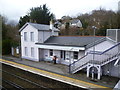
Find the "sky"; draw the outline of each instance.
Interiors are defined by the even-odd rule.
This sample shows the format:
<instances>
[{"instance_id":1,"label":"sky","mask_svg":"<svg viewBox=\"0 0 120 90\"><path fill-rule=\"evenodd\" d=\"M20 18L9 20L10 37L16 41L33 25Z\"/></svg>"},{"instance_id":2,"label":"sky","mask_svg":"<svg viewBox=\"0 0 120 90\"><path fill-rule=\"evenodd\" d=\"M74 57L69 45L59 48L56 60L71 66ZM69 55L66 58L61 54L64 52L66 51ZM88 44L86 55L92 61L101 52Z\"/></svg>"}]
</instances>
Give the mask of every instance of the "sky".
<instances>
[{"instance_id":1,"label":"sky","mask_svg":"<svg viewBox=\"0 0 120 90\"><path fill-rule=\"evenodd\" d=\"M107 9L105 10L110 10L117 11L118 9L118 4L119 0L0 0L0 14L2 14L2 15L7 17L9 21L10 20L13 20L18 22L20 17L25 15L29 12L30 8L35 7L37 7L41 5L46 4L48 8L49 8L51 12L55 14L56 18L59 19L63 16L71 16L73 17L80 14L89 13L93 10L98 9L101 7Z\"/></svg>"}]
</instances>

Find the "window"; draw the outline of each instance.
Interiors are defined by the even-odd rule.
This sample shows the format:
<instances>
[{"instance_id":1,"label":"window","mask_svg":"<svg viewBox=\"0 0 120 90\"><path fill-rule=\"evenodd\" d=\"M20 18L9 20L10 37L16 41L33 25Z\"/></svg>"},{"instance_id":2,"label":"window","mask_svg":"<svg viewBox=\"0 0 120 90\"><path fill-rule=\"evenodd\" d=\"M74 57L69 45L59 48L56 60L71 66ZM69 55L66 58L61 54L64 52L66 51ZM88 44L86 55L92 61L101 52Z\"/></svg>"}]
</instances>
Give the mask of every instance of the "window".
<instances>
[{"instance_id":1,"label":"window","mask_svg":"<svg viewBox=\"0 0 120 90\"><path fill-rule=\"evenodd\" d=\"M66 58L66 52L64 51L59 52L62 54L60 55L63 60L67 59Z\"/></svg>"},{"instance_id":2,"label":"window","mask_svg":"<svg viewBox=\"0 0 120 90\"><path fill-rule=\"evenodd\" d=\"M34 41L34 32L30 32L30 37L31 41Z\"/></svg>"},{"instance_id":3,"label":"window","mask_svg":"<svg viewBox=\"0 0 120 90\"><path fill-rule=\"evenodd\" d=\"M63 51L59 52L62 54L60 55L62 59L63 57Z\"/></svg>"},{"instance_id":4,"label":"window","mask_svg":"<svg viewBox=\"0 0 120 90\"><path fill-rule=\"evenodd\" d=\"M74 52L74 59L78 59L78 52Z\"/></svg>"},{"instance_id":5,"label":"window","mask_svg":"<svg viewBox=\"0 0 120 90\"><path fill-rule=\"evenodd\" d=\"M28 49L29 48L25 47L25 56L28 56Z\"/></svg>"},{"instance_id":6,"label":"window","mask_svg":"<svg viewBox=\"0 0 120 90\"><path fill-rule=\"evenodd\" d=\"M53 56L53 50L51 48L50 52L50 56Z\"/></svg>"},{"instance_id":7,"label":"window","mask_svg":"<svg viewBox=\"0 0 120 90\"><path fill-rule=\"evenodd\" d=\"M65 61L66 57L66 53L67 52L63 51L64 59Z\"/></svg>"},{"instance_id":8,"label":"window","mask_svg":"<svg viewBox=\"0 0 120 90\"><path fill-rule=\"evenodd\" d=\"M34 49L35 48L31 47L31 57L34 57Z\"/></svg>"},{"instance_id":9,"label":"window","mask_svg":"<svg viewBox=\"0 0 120 90\"><path fill-rule=\"evenodd\" d=\"M24 41L27 41L27 32L24 32Z\"/></svg>"}]
</instances>

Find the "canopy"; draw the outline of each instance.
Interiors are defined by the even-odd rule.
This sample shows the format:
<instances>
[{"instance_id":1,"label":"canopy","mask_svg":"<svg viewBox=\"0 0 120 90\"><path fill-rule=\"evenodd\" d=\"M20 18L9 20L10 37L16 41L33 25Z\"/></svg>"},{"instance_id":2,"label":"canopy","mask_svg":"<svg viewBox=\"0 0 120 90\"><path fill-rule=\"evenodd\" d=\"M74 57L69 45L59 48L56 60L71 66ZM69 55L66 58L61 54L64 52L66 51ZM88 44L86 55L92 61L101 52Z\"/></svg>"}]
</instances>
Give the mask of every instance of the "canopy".
<instances>
[{"instance_id":1,"label":"canopy","mask_svg":"<svg viewBox=\"0 0 120 90\"><path fill-rule=\"evenodd\" d=\"M85 50L85 47L78 47L66 46L61 46L49 45L37 45L38 48L49 49L60 50L71 51L75 51L79 52L79 50Z\"/></svg>"}]
</instances>

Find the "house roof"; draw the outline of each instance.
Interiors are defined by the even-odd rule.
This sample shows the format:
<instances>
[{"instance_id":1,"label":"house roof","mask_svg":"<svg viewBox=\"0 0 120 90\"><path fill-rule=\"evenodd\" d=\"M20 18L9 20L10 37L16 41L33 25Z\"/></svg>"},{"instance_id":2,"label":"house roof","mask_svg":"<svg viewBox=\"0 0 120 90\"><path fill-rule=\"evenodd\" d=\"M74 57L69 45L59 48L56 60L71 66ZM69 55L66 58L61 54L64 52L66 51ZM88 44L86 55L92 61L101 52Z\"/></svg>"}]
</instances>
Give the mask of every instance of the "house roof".
<instances>
[{"instance_id":1,"label":"house roof","mask_svg":"<svg viewBox=\"0 0 120 90\"><path fill-rule=\"evenodd\" d=\"M49 45L47 44L52 45L59 45L74 46L78 46L82 47L80 46L88 48L94 45L92 44L95 40L96 41L95 44L101 43L102 42L106 40L106 38L102 36L101 37L97 37L96 35L96 37L90 36L53 36L51 37L43 43L45 44ZM37 44L39 44L38 42Z\"/></svg>"},{"instance_id":2,"label":"house roof","mask_svg":"<svg viewBox=\"0 0 120 90\"><path fill-rule=\"evenodd\" d=\"M78 23L80 20L79 19L75 19L70 22L73 24Z\"/></svg>"},{"instance_id":3,"label":"house roof","mask_svg":"<svg viewBox=\"0 0 120 90\"><path fill-rule=\"evenodd\" d=\"M50 30L50 25L41 24L33 23L29 23L31 22L27 23L18 31L22 31L27 25L31 25L32 26L38 30ZM54 32L55 31L59 31L57 28L53 27Z\"/></svg>"}]
</instances>

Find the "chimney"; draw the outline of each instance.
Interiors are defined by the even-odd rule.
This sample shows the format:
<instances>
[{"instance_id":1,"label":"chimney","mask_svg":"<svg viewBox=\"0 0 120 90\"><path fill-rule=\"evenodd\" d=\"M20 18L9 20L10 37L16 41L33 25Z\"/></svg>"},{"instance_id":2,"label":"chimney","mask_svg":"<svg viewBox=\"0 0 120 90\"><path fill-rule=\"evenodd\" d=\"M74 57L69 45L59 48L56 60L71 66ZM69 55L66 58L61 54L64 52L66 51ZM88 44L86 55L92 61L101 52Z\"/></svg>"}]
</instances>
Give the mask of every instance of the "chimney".
<instances>
[{"instance_id":1,"label":"chimney","mask_svg":"<svg viewBox=\"0 0 120 90\"><path fill-rule=\"evenodd\" d=\"M50 25L50 29L52 32L52 36L54 36L53 24L53 22L51 18Z\"/></svg>"}]
</instances>

